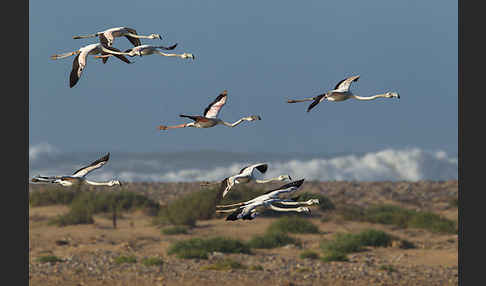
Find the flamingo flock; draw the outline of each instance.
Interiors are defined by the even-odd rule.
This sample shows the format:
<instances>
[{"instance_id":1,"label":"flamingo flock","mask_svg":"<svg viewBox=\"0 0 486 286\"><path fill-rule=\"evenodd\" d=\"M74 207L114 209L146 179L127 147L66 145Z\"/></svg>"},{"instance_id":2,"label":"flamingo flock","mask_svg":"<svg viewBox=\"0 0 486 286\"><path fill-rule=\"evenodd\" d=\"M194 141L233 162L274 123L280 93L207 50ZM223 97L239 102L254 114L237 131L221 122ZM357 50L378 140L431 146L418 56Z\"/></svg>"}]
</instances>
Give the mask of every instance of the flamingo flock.
<instances>
[{"instance_id":1,"label":"flamingo flock","mask_svg":"<svg viewBox=\"0 0 486 286\"><path fill-rule=\"evenodd\" d=\"M256 173L265 174L268 168L268 163L255 163L243 167L238 174L227 177L216 183L208 182L202 182L200 186L219 185L218 200L222 200L236 185L253 181L260 184L276 181L291 181L278 188L270 190L248 201L225 205L217 205L216 213L230 213L226 218L227 221L246 220L253 220L258 214L257 208L267 208L280 212L294 212L311 214L310 206L319 204L319 200L313 199L303 202L299 201L295 198L287 199L280 196L295 192L303 185L304 179L293 181L288 173L267 179L257 179ZM92 55L97 59L101 59L104 65L110 57L114 57L128 64L132 63L126 57L144 56L156 54L167 57L176 57L194 60L195 56L191 53L178 54L161 52L170 51L177 47L178 43L168 46L142 44L141 39L163 39L159 34L139 35L135 29L126 27L117 27L90 34L73 36L73 39L81 39L98 38L99 42L86 45L74 51L53 55L50 59L60 59L75 56L69 78L69 88L73 87L78 83L87 64L88 55ZM174 129L190 127L195 128L210 128L219 125L230 127L235 127L245 121L261 121L261 116L257 115L245 116L232 123L219 119L218 115L228 99L228 90L223 90L204 110L203 115L192 115L180 114L180 118L189 118L192 122L169 126L165 125L159 125L158 130L163 131ZM399 92L387 92L367 97L360 96L350 91L351 84L359 79L360 75L354 75L344 79L337 83L334 89L310 98L296 99L288 99L286 103L294 103L312 101L306 110L309 112L322 101L341 102L352 98L357 100L368 101L380 98L400 98ZM30 180L35 183L57 184L67 187L82 184L113 187L122 185L120 181L115 179L105 182L97 182L86 179L86 175L93 171L102 167L108 162L111 153L107 154L86 166L79 169L71 175L57 176L36 176ZM114 47L115 38L124 37L134 46L124 51Z\"/></svg>"}]
</instances>

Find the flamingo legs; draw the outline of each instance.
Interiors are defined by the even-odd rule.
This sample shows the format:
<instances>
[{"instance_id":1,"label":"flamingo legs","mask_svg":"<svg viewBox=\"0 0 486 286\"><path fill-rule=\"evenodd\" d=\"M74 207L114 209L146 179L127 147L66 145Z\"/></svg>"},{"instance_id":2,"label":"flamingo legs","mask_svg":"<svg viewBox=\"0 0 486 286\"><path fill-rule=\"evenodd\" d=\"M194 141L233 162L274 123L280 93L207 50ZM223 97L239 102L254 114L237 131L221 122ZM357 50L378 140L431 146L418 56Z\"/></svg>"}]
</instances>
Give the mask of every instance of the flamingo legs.
<instances>
[{"instance_id":1,"label":"flamingo legs","mask_svg":"<svg viewBox=\"0 0 486 286\"><path fill-rule=\"evenodd\" d=\"M72 52L65 53L59 54L58 54L51 56L51 60L52 58L53 60L65 58L70 56L75 55L80 53L80 51L74 51Z\"/></svg>"},{"instance_id":2,"label":"flamingo legs","mask_svg":"<svg viewBox=\"0 0 486 286\"><path fill-rule=\"evenodd\" d=\"M158 128L160 129L158 130L165 130L178 128L182 128L187 127L187 123L184 123L182 124L171 126L160 125Z\"/></svg>"},{"instance_id":3,"label":"flamingo legs","mask_svg":"<svg viewBox=\"0 0 486 286\"><path fill-rule=\"evenodd\" d=\"M80 39L89 38L93 38L98 36L98 34L91 34L87 35L83 35L77 36L73 36L73 39Z\"/></svg>"},{"instance_id":4,"label":"flamingo legs","mask_svg":"<svg viewBox=\"0 0 486 286\"><path fill-rule=\"evenodd\" d=\"M312 98L308 98L293 100L289 100L286 102L291 103L295 103L309 101L313 101L317 98L314 97Z\"/></svg>"}]
</instances>

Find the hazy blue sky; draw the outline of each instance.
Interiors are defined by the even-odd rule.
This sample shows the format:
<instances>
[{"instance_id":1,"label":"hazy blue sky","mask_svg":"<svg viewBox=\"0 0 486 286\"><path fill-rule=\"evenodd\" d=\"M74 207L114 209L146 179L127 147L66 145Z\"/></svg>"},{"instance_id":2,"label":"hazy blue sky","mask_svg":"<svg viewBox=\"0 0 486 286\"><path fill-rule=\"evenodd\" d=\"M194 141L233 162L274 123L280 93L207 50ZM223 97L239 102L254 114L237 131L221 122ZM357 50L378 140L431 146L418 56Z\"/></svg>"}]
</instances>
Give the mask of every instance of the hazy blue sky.
<instances>
[{"instance_id":1,"label":"hazy blue sky","mask_svg":"<svg viewBox=\"0 0 486 286\"><path fill-rule=\"evenodd\" d=\"M441 149L453 153L458 149L458 97L457 70L458 34L457 1L183 1L172 1L30 1L29 32L29 127L30 145L47 142L64 151L106 151L162 152L208 149L221 149L227 151L306 152L329 153L377 151L386 148L418 147L425 149ZM190 52L196 55L196 61L162 57L155 55L131 59L136 62L130 66L113 58L105 65L91 57L78 84L70 90L68 83L73 57L54 61L49 58L52 54L73 51L98 39L73 40L72 35L92 33L117 26L133 27L141 34L160 33L164 40L142 40L142 43L168 45L178 42L177 53ZM159 124L171 125L189 121L178 117L179 113L198 114L225 88L230 96L219 117L231 122L248 115L259 114L263 121L245 122L234 128L219 126L208 129L188 128L161 132L156 129ZM394 90L400 92L401 100L385 99L368 102L347 101L338 103L323 102L309 113L305 112L309 103L287 104L286 99L313 96L330 89L343 78L355 74L361 75L360 80L352 85L352 90L363 96ZM122 50L132 47L126 38L116 38L114 46Z\"/></svg>"}]
</instances>

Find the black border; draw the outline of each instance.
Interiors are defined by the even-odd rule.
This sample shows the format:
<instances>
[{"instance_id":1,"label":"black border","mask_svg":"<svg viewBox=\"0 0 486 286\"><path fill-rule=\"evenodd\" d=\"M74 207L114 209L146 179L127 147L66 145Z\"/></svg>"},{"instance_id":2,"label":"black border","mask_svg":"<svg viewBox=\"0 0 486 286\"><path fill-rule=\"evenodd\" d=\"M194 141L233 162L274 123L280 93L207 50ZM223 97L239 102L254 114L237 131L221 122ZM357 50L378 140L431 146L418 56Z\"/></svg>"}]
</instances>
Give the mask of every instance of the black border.
<instances>
[{"instance_id":1,"label":"black border","mask_svg":"<svg viewBox=\"0 0 486 286\"><path fill-rule=\"evenodd\" d=\"M29 285L29 244L28 221L28 141L29 127L28 121L29 111L29 36L28 32L29 20L29 0L10 2L2 18L2 24L3 30L6 34L2 46L2 65L3 69L2 78L2 110L1 114L2 120L2 172L3 182L2 189L3 195L2 218L5 223L2 234L2 254L6 255L3 260L2 273L3 284L18 285Z\"/></svg>"},{"instance_id":2,"label":"black border","mask_svg":"<svg viewBox=\"0 0 486 286\"><path fill-rule=\"evenodd\" d=\"M484 34L483 29L483 9L470 5L474 2L458 1L458 89L458 115L459 131L458 138L459 188L458 192L459 200L459 235L459 249L458 253L459 265L458 273L459 277L459 285L484 285L484 241L484 205L486 200L482 199L485 194L483 181L479 180L484 171L481 164L484 159L481 151L485 146L481 127L477 128L477 124L485 124L481 115L485 113L483 105L478 102L486 96L481 92L484 62L482 38ZM470 225L466 237L464 232L465 224ZM474 136L473 140L466 140L465 134L469 134L469 137ZM469 165L468 172L464 171L466 161ZM469 7L464 6L467 2ZM469 38L469 43L465 40Z\"/></svg>"}]
</instances>

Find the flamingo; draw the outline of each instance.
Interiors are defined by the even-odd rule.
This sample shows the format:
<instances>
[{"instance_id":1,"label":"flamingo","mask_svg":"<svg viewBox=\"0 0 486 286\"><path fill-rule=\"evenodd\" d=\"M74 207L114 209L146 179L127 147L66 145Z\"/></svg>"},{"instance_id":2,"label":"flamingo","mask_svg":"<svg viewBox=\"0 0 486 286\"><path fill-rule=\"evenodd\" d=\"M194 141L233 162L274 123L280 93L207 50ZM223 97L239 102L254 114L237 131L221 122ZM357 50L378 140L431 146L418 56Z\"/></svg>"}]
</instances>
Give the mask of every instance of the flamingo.
<instances>
[{"instance_id":1,"label":"flamingo","mask_svg":"<svg viewBox=\"0 0 486 286\"><path fill-rule=\"evenodd\" d=\"M78 82L87 63L87 56L102 53L108 53L119 52L121 51L113 47L105 47L99 43L96 44L92 44L82 47L75 51L51 56L51 59L59 59L68 57L73 55L77 55L76 56L73 61L72 70L70 74L70 80L69 85L71 89ZM132 63L124 56L117 54L113 54L118 58L128 64Z\"/></svg>"},{"instance_id":2,"label":"flamingo","mask_svg":"<svg viewBox=\"0 0 486 286\"><path fill-rule=\"evenodd\" d=\"M238 174L225 178L221 183L222 197L224 198L226 195L235 184L246 183L253 181L257 183L265 183L273 181L283 181L287 180L291 181L291 177L288 175L281 175L277 177L262 180L256 179L254 171L257 170L263 174L267 171L268 165L267 163L259 163L251 165L242 168ZM201 185L207 185L212 184L208 182L205 182Z\"/></svg>"},{"instance_id":3,"label":"flamingo","mask_svg":"<svg viewBox=\"0 0 486 286\"><path fill-rule=\"evenodd\" d=\"M138 35L135 29L126 27L115 27L117 28L112 28L99 32L92 34L87 35L73 36L73 39L81 39L88 38L99 37L100 43L105 46L112 47L115 37L125 37L135 46L140 46L142 42L139 40L143 38L146 39L163 39L159 34L151 34L146 36L144 35Z\"/></svg>"},{"instance_id":4,"label":"flamingo","mask_svg":"<svg viewBox=\"0 0 486 286\"><path fill-rule=\"evenodd\" d=\"M355 75L344 79L337 83L334 89L327 92L311 98L307 98L295 100L288 100L287 103L294 103L308 101L314 101L308 106L307 113L318 104L325 100L338 102L339 101L343 101L352 98L359 100L366 101L373 100L377 98L395 98L399 99L400 95L396 92L387 92L383 94L377 94L373 96L368 97L364 97L356 95L349 91L350 86L352 82L358 81L360 77L359 75Z\"/></svg>"},{"instance_id":5,"label":"flamingo","mask_svg":"<svg viewBox=\"0 0 486 286\"><path fill-rule=\"evenodd\" d=\"M188 58L194 60L195 58L194 54L188 53L177 54L171 53L166 53L159 51L159 49L166 50L172 50L178 45L176 44L168 47L162 46L142 45L134 47L123 52L112 52L104 54L100 56L95 56L95 58L105 58L109 57L113 55L126 55L131 57L147 55L158 54L162 56L173 57L179 57L183 59L187 59Z\"/></svg>"},{"instance_id":6,"label":"flamingo","mask_svg":"<svg viewBox=\"0 0 486 286\"><path fill-rule=\"evenodd\" d=\"M165 130L177 128L191 127L198 128L209 128L221 124L230 127L234 127L244 121L248 121L261 120L261 116L252 116L244 117L233 123L229 123L217 118L219 112L226 102L227 98L227 90L224 90L213 102L209 104L207 108L204 111L203 116L187 115L181 114L180 117L185 117L194 120L194 122L179 124L180 125L170 126L160 125L159 128L161 130Z\"/></svg>"},{"instance_id":7,"label":"flamingo","mask_svg":"<svg viewBox=\"0 0 486 286\"><path fill-rule=\"evenodd\" d=\"M117 180L112 180L105 182L97 182L91 181L85 178L86 175L92 171L102 167L107 163L109 159L110 153L108 153L92 163L77 170L71 175L65 176L41 176L39 175L31 179L31 181L37 183L51 183L58 184L64 186L71 186L75 185L84 184L99 186L113 186L117 185L121 186L121 182Z\"/></svg>"},{"instance_id":8,"label":"flamingo","mask_svg":"<svg viewBox=\"0 0 486 286\"><path fill-rule=\"evenodd\" d=\"M232 221L240 219L247 220L253 220L258 214L255 208L262 207L266 207L276 211L285 212L293 211L298 212L302 212L310 214L311 212L309 208L301 205L309 205L319 204L319 199L313 199L303 202L297 202L293 200L283 199L279 198L280 194L295 192L303 183L304 179L301 180L295 181L282 186L276 189L268 191L266 193L248 201L229 205L218 205L215 207L220 208L235 207L237 208L222 210L216 210L217 213L226 213L230 212L231 214L226 217L226 220L230 220ZM283 205L299 206L292 208L285 208L274 206L275 203Z\"/></svg>"}]
</instances>

